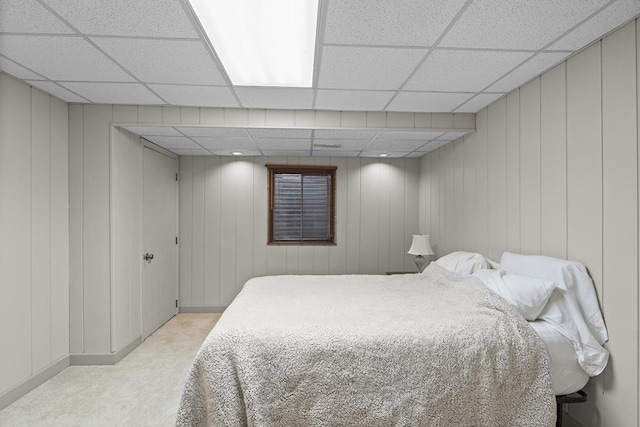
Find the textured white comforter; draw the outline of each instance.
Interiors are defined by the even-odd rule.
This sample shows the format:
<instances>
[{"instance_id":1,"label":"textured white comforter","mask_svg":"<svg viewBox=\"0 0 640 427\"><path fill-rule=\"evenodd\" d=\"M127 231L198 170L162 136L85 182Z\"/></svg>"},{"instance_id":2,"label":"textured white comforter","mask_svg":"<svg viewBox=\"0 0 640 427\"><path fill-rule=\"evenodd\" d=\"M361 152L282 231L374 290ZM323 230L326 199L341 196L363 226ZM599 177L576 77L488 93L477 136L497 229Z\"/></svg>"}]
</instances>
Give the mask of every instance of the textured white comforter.
<instances>
[{"instance_id":1,"label":"textured white comforter","mask_svg":"<svg viewBox=\"0 0 640 427\"><path fill-rule=\"evenodd\" d=\"M273 276L250 280L213 329L198 352L188 376L178 414L177 425L252 426L420 426L553 426L555 421L555 405L544 344L527 322L512 308L475 279L460 279L432 262L424 274L384 276L364 275L326 276Z\"/></svg>"}]
</instances>

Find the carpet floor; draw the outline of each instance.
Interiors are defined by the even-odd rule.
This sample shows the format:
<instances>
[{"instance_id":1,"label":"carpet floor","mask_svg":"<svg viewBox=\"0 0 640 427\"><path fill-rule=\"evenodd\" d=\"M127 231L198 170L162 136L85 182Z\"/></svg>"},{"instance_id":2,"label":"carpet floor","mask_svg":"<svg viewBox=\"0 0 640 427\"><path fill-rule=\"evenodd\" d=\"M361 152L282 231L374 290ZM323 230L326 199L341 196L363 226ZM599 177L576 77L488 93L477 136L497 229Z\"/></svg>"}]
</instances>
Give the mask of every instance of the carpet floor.
<instances>
[{"instance_id":1,"label":"carpet floor","mask_svg":"<svg viewBox=\"0 0 640 427\"><path fill-rule=\"evenodd\" d=\"M167 322L124 359L112 366L71 366L0 412L0 426L63 426L67 427L78 426L174 426L183 385L194 356L207 335L219 318L221 314L179 314Z\"/></svg>"}]
</instances>

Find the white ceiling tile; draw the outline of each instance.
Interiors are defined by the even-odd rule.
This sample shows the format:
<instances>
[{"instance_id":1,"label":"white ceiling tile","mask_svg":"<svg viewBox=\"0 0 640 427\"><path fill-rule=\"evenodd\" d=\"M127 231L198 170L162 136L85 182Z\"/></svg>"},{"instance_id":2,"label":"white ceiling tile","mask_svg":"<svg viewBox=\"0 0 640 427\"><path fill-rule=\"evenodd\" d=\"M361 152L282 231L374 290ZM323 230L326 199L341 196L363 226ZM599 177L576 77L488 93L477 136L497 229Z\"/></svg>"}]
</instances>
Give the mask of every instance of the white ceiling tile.
<instances>
[{"instance_id":1,"label":"white ceiling tile","mask_svg":"<svg viewBox=\"0 0 640 427\"><path fill-rule=\"evenodd\" d=\"M182 134L172 127L166 126L127 126L120 126L124 129L141 136L183 136Z\"/></svg>"},{"instance_id":2,"label":"white ceiling tile","mask_svg":"<svg viewBox=\"0 0 640 427\"><path fill-rule=\"evenodd\" d=\"M370 140L368 139L322 139L314 138L313 145L314 149L323 150L334 150L338 149L350 151L362 150L369 144Z\"/></svg>"},{"instance_id":3,"label":"white ceiling tile","mask_svg":"<svg viewBox=\"0 0 640 427\"><path fill-rule=\"evenodd\" d=\"M188 138L183 136L182 137L168 136L144 136L144 138L164 148L172 150L175 149L202 150L203 148Z\"/></svg>"},{"instance_id":4,"label":"white ceiling tile","mask_svg":"<svg viewBox=\"0 0 640 427\"><path fill-rule=\"evenodd\" d=\"M113 104L163 104L165 103L144 86L138 83L99 83L77 82L65 82L61 85L96 103Z\"/></svg>"},{"instance_id":5,"label":"white ceiling tile","mask_svg":"<svg viewBox=\"0 0 640 427\"><path fill-rule=\"evenodd\" d=\"M426 60L404 88L407 90L465 92L476 92L481 90L498 79L531 56L531 53L494 51L435 50Z\"/></svg>"},{"instance_id":6,"label":"white ceiling tile","mask_svg":"<svg viewBox=\"0 0 640 427\"><path fill-rule=\"evenodd\" d=\"M556 52L552 53L542 52L528 60L487 89L487 91L494 92L507 92L522 85L533 78L538 76L548 69L564 60L570 54L563 52Z\"/></svg>"},{"instance_id":7,"label":"white ceiling tile","mask_svg":"<svg viewBox=\"0 0 640 427\"><path fill-rule=\"evenodd\" d=\"M89 102L88 100L82 97L75 94L55 83L50 81L43 81L27 80L27 83L52 95L66 102L83 103Z\"/></svg>"},{"instance_id":8,"label":"white ceiling tile","mask_svg":"<svg viewBox=\"0 0 640 427\"><path fill-rule=\"evenodd\" d=\"M255 142L260 149L264 151L277 150L289 150L298 151L302 150L309 149L311 145L311 138L305 139L254 139Z\"/></svg>"},{"instance_id":9,"label":"white ceiling tile","mask_svg":"<svg viewBox=\"0 0 640 427\"><path fill-rule=\"evenodd\" d=\"M75 32L35 0L2 0L0 3L0 27L2 32L9 33L46 33L73 34Z\"/></svg>"},{"instance_id":10,"label":"white ceiling tile","mask_svg":"<svg viewBox=\"0 0 640 427\"><path fill-rule=\"evenodd\" d=\"M293 88L257 87L246 87L236 86L235 90L244 108L265 108L288 109L311 109L313 100L313 89Z\"/></svg>"},{"instance_id":11,"label":"white ceiling tile","mask_svg":"<svg viewBox=\"0 0 640 427\"><path fill-rule=\"evenodd\" d=\"M314 135L316 139L337 139L364 140L368 141L372 139L378 135L379 131L367 130L326 130L323 129L319 130L315 130Z\"/></svg>"},{"instance_id":12,"label":"white ceiling tile","mask_svg":"<svg viewBox=\"0 0 640 427\"><path fill-rule=\"evenodd\" d=\"M406 156L410 152L399 152L377 151L368 151L368 150L361 153L358 157L371 158L380 158L381 160L393 158L401 158ZM381 154L387 155L381 158Z\"/></svg>"},{"instance_id":13,"label":"white ceiling tile","mask_svg":"<svg viewBox=\"0 0 640 427\"><path fill-rule=\"evenodd\" d=\"M257 150L245 149L240 150L243 154L239 156L234 155L233 152L238 150L221 149L219 150L213 149L209 151L215 155L222 156L232 156L237 157L241 161L242 157L253 156L262 156L261 152Z\"/></svg>"},{"instance_id":14,"label":"white ceiling tile","mask_svg":"<svg viewBox=\"0 0 640 427\"><path fill-rule=\"evenodd\" d=\"M42 80L43 77L27 69L3 56L0 55L0 70L8 74L23 80L31 79L38 80L38 79Z\"/></svg>"},{"instance_id":15,"label":"white ceiling tile","mask_svg":"<svg viewBox=\"0 0 640 427\"><path fill-rule=\"evenodd\" d=\"M323 48L318 88L323 89L357 89L394 90L398 89L425 55L426 49L365 48L327 46Z\"/></svg>"},{"instance_id":16,"label":"white ceiling tile","mask_svg":"<svg viewBox=\"0 0 640 427\"><path fill-rule=\"evenodd\" d=\"M165 83L203 85L227 85L222 75L202 42L198 40L161 40L102 38L93 38L92 40L109 55L120 64L141 80L148 83Z\"/></svg>"},{"instance_id":17,"label":"white ceiling tile","mask_svg":"<svg viewBox=\"0 0 640 427\"><path fill-rule=\"evenodd\" d=\"M305 157L310 155L310 151L309 150L303 151L285 151L272 150L268 151L263 151L263 155L267 156L279 157L288 156Z\"/></svg>"},{"instance_id":18,"label":"white ceiling tile","mask_svg":"<svg viewBox=\"0 0 640 427\"><path fill-rule=\"evenodd\" d=\"M173 0L94 0L89 3L85 0L46 0L47 4L81 32L92 35L109 35L155 37L188 37L197 38L198 34L195 30L179 1Z\"/></svg>"},{"instance_id":19,"label":"white ceiling tile","mask_svg":"<svg viewBox=\"0 0 640 427\"><path fill-rule=\"evenodd\" d=\"M451 141L455 140L471 132L448 132L437 138L438 140Z\"/></svg>"},{"instance_id":20,"label":"white ceiling tile","mask_svg":"<svg viewBox=\"0 0 640 427\"><path fill-rule=\"evenodd\" d=\"M169 150L181 156L195 156L206 155L210 155L212 154L210 151L201 149L197 150L172 149L174 150Z\"/></svg>"},{"instance_id":21,"label":"white ceiling tile","mask_svg":"<svg viewBox=\"0 0 640 427\"><path fill-rule=\"evenodd\" d=\"M539 50L590 15L608 2L608 0L538 0L534 1L526 0L494 0L490 1L475 1L466 10L445 36L439 45L445 47L518 49Z\"/></svg>"},{"instance_id":22,"label":"white ceiling tile","mask_svg":"<svg viewBox=\"0 0 640 427\"><path fill-rule=\"evenodd\" d=\"M449 92L445 93L423 92L400 92L387 108L387 111L424 112L449 112L470 98L473 95L469 93L455 93Z\"/></svg>"},{"instance_id":23,"label":"white ceiling tile","mask_svg":"<svg viewBox=\"0 0 640 427\"><path fill-rule=\"evenodd\" d=\"M478 94L478 95L468 101L468 102L456 109L455 113L456 112L476 113L476 112L490 104L497 99L505 95L503 94Z\"/></svg>"},{"instance_id":24,"label":"white ceiling tile","mask_svg":"<svg viewBox=\"0 0 640 427\"><path fill-rule=\"evenodd\" d=\"M379 111L383 109L395 92L393 91L366 91L344 90L317 90L315 109L338 110L373 111Z\"/></svg>"},{"instance_id":25,"label":"white ceiling tile","mask_svg":"<svg viewBox=\"0 0 640 427\"><path fill-rule=\"evenodd\" d=\"M6 35L0 37L0 53L8 57L14 61L52 80L81 81L102 81L121 82L134 81L134 79L112 61L86 41L80 37L40 36L14 36Z\"/></svg>"},{"instance_id":26,"label":"white ceiling tile","mask_svg":"<svg viewBox=\"0 0 640 427\"><path fill-rule=\"evenodd\" d=\"M443 135L443 132L437 131L381 131L376 140L412 140L427 141L435 139Z\"/></svg>"},{"instance_id":27,"label":"white ceiling tile","mask_svg":"<svg viewBox=\"0 0 640 427\"><path fill-rule=\"evenodd\" d=\"M436 141L432 141L416 150L424 153L432 151L445 145L449 143L451 141L439 140L434 140Z\"/></svg>"},{"instance_id":28,"label":"white ceiling tile","mask_svg":"<svg viewBox=\"0 0 640 427\"><path fill-rule=\"evenodd\" d=\"M199 86L171 85L149 84L149 88L165 100L172 105L210 107L240 107L232 92L227 86Z\"/></svg>"},{"instance_id":29,"label":"white ceiling tile","mask_svg":"<svg viewBox=\"0 0 640 427\"><path fill-rule=\"evenodd\" d=\"M188 136L193 137L234 137L247 138L247 132L242 128L209 127L204 126L200 127L189 127L179 126L181 127L176 127L176 129Z\"/></svg>"},{"instance_id":30,"label":"white ceiling tile","mask_svg":"<svg viewBox=\"0 0 640 427\"><path fill-rule=\"evenodd\" d=\"M245 131L254 139L277 138L281 139L288 138L310 138L312 134L312 130L308 129L289 129L267 128L250 128Z\"/></svg>"},{"instance_id":31,"label":"white ceiling tile","mask_svg":"<svg viewBox=\"0 0 640 427\"><path fill-rule=\"evenodd\" d=\"M393 2L386 0L372 0L364 2L360 0L343 0L329 2L324 38L324 43L341 44L387 45L404 46L431 46L465 3L465 0L446 1L436 0L407 0L400 2Z\"/></svg>"},{"instance_id":32,"label":"white ceiling tile","mask_svg":"<svg viewBox=\"0 0 640 427\"><path fill-rule=\"evenodd\" d=\"M617 0L611 4L605 9L549 47L552 50L578 50L596 40L608 32L629 21L630 17L637 16L640 14L640 1L636 0Z\"/></svg>"},{"instance_id":33,"label":"white ceiling tile","mask_svg":"<svg viewBox=\"0 0 640 427\"><path fill-rule=\"evenodd\" d=\"M355 151L335 150L320 150L314 148L311 154L315 157L357 157L360 153L360 151Z\"/></svg>"},{"instance_id":34,"label":"white ceiling tile","mask_svg":"<svg viewBox=\"0 0 640 427\"><path fill-rule=\"evenodd\" d=\"M421 141L417 140L376 140L367 145L366 151L394 152L409 152L415 150L423 145L428 141L425 140Z\"/></svg>"},{"instance_id":35,"label":"white ceiling tile","mask_svg":"<svg viewBox=\"0 0 640 427\"><path fill-rule=\"evenodd\" d=\"M198 137L193 139L199 144L208 149L215 150L236 150L251 149L256 150L257 148L256 144L248 137L243 138L239 137Z\"/></svg>"},{"instance_id":36,"label":"white ceiling tile","mask_svg":"<svg viewBox=\"0 0 640 427\"><path fill-rule=\"evenodd\" d=\"M423 156L426 154L423 152L411 152L413 153L409 153L404 157L411 158L418 158Z\"/></svg>"}]
</instances>

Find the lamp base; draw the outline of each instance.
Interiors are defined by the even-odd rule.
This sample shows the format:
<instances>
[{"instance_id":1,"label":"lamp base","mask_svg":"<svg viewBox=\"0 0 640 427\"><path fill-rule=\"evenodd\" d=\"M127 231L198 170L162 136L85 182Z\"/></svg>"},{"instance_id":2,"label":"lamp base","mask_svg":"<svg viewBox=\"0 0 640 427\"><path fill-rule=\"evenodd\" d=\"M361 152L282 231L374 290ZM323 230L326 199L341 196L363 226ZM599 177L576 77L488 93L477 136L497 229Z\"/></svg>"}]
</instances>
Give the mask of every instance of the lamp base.
<instances>
[{"instance_id":1,"label":"lamp base","mask_svg":"<svg viewBox=\"0 0 640 427\"><path fill-rule=\"evenodd\" d=\"M417 255L414 261L418 269L418 273L422 273L425 267L426 267L427 261L422 255Z\"/></svg>"}]
</instances>

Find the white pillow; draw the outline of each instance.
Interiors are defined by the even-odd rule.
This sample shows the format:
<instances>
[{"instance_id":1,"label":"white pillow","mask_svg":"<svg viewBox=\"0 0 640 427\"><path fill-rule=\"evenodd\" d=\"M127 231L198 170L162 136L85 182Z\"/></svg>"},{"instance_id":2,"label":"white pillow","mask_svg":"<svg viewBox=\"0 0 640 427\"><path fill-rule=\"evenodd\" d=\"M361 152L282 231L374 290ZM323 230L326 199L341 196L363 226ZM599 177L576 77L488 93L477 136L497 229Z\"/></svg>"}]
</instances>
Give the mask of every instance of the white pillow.
<instances>
[{"instance_id":1,"label":"white pillow","mask_svg":"<svg viewBox=\"0 0 640 427\"><path fill-rule=\"evenodd\" d=\"M607 331L599 305L593 282L583 264L551 257L531 255L523 255L505 252L502 256L499 268L509 273L557 282L560 288L570 293L575 297L581 313L593 336L597 338L600 344L604 344L608 339Z\"/></svg>"},{"instance_id":2,"label":"white pillow","mask_svg":"<svg viewBox=\"0 0 640 427\"><path fill-rule=\"evenodd\" d=\"M583 264L544 256L530 256L508 253L504 253L501 260L500 267L509 274L513 273L557 282L558 286L551 296L546 306L538 317L545 321L569 340L575 349L580 366L591 376L599 375L607 365L609 353L601 344L607 341L608 337L593 284Z\"/></svg>"},{"instance_id":3,"label":"white pillow","mask_svg":"<svg viewBox=\"0 0 640 427\"><path fill-rule=\"evenodd\" d=\"M516 308L525 319L529 321L535 321L546 305L552 293L558 284L554 282L521 276L508 274L498 270L480 270L472 275L477 277L490 289Z\"/></svg>"},{"instance_id":4,"label":"white pillow","mask_svg":"<svg viewBox=\"0 0 640 427\"><path fill-rule=\"evenodd\" d=\"M479 270L492 268L483 255L476 253L459 251L457 252L453 252L438 259L435 262L444 268L455 273L466 276L470 275Z\"/></svg>"}]
</instances>

